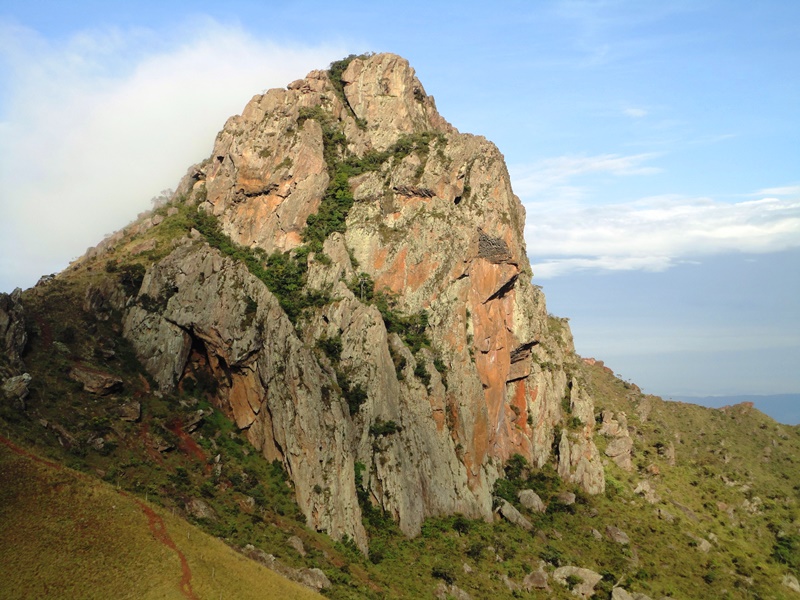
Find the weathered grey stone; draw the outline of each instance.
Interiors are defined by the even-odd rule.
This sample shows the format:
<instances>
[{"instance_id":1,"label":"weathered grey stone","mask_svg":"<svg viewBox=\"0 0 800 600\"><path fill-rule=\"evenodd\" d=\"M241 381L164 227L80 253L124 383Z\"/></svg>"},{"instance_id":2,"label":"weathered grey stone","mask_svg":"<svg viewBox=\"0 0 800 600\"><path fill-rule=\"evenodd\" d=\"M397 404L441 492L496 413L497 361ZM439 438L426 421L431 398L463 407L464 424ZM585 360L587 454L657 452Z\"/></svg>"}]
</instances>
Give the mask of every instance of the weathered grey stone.
<instances>
[{"instance_id":1,"label":"weathered grey stone","mask_svg":"<svg viewBox=\"0 0 800 600\"><path fill-rule=\"evenodd\" d=\"M796 592L800 593L800 584L795 576L790 574L786 574L788 575L784 575L781 581L781 584Z\"/></svg>"},{"instance_id":2,"label":"weathered grey stone","mask_svg":"<svg viewBox=\"0 0 800 600\"><path fill-rule=\"evenodd\" d=\"M634 493L641 495L645 498L645 500L651 504L655 504L661 501L656 493L654 485L649 480L641 480L634 490Z\"/></svg>"},{"instance_id":3,"label":"weathered grey stone","mask_svg":"<svg viewBox=\"0 0 800 600\"><path fill-rule=\"evenodd\" d=\"M98 395L107 395L121 389L123 385L122 379L110 373L82 365L74 365L69 372L69 378L83 385L83 390L90 393Z\"/></svg>"},{"instance_id":4,"label":"weathered grey stone","mask_svg":"<svg viewBox=\"0 0 800 600\"><path fill-rule=\"evenodd\" d=\"M587 598L594 595L594 587L602 578L603 576L591 570L574 566L564 566L556 569L552 575L553 579L560 584L566 586L568 585L568 577L572 576L580 579L580 583L575 584L572 588L572 593L577 596Z\"/></svg>"},{"instance_id":5,"label":"weathered grey stone","mask_svg":"<svg viewBox=\"0 0 800 600\"><path fill-rule=\"evenodd\" d=\"M2 390L7 399L23 401L27 398L29 392L28 386L32 379L31 375L27 373L23 373L23 374L6 379L3 383Z\"/></svg>"},{"instance_id":6,"label":"weathered grey stone","mask_svg":"<svg viewBox=\"0 0 800 600\"><path fill-rule=\"evenodd\" d=\"M591 432L586 430L570 435L564 428L559 444L559 452L558 473L565 480L579 485L590 494L599 494L605 490L605 481L603 467L596 447L591 438Z\"/></svg>"},{"instance_id":7,"label":"weathered grey stone","mask_svg":"<svg viewBox=\"0 0 800 600\"><path fill-rule=\"evenodd\" d=\"M532 490L526 489L519 492L518 497L521 505L529 510L541 513L546 511L546 506L539 496Z\"/></svg>"},{"instance_id":8,"label":"weathered grey stone","mask_svg":"<svg viewBox=\"0 0 800 600\"><path fill-rule=\"evenodd\" d=\"M573 505L576 501L576 495L571 492L561 492L556 496L558 501L565 505Z\"/></svg>"},{"instance_id":9,"label":"weathered grey stone","mask_svg":"<svg viewBox=\"0 0 800 600\"><path fill-rule=\"evenodd\" d=\"M124 404L119 407L119 415L122 420L132 422L138 421L141 417L141 403L137 401L131 401Z\"/></svg>"},{"instance_id":10,"label":"weathered grey stone","mask_svg":"<svg viewBox=\"0 0 800 600\"><path fill-rule=\"evenodd\" d=\"M629 544L630 540L627 534L623 531L617 527L609 525L605 530L607 536L613 541L620 544L625 545Z\"/></svg>"},{"instance_id":11,"label":"weathered grey stone","mask_svg":"<svg viewBox=\"0 0 800 600\"><path fill-rule=\"evenodd\" d=\"M651 600L651 598L645 594L636 592L634 593L630 593L624 589L619 587L615 587L612 591L611 600Z\"/></svg>"},{"instance_id":12,"label":"weathered grey stone","mask_svg":"<svg viewBox=\"0 0 800 600\"><path fill-rule=\"evenodd\" d=\"M254 547L253 545L248 544L242 550L243 554L269 568L281 575L289 579L316 591L320 591L330 587L331 583L323 571L317 568L309 568L295 569L283 564L274 556Z\"/></svg>"},{"instance_id":13,"label":"weathered grey stone","mask_svg":"<svg viewBox=\"0 0 800 600\"><path fill-rule=\"evenodd\" d=\"M511 523L530 531L533 529L532 524L512 505L503 499L497 510L501 516Z\"/></svg>"},{"instance_id":14,"label":"weathered grey stone","mask_svg":"<svg viewBox=\"0 0 800 600\"><path fill-rule=\"evenodd\" d=\"M14 367L20 363L20 357L27 342L27 335L25 327L24 311L21 301L21 289L17 288L10 294L0 292L0 357L5 357Z\"/></svg>"},{"instance_id":15,"label":"weathered grey stone","mask_svg":"<svg viewBox=\"0 0 800 600\"><path fill-rule=\"evenodd\" d=\"M527 592L538 589L549 590L547 573L544 570L540 569L527 574L523 581L522 588Z\"/></svg>"},{"instance_id":16,"label":"weathered grey stone","mask_svg":"<svg viewBox=\"0 0 800 600\"><path fill-rule=\"evenodd\" d=\"M632 454L633 442L631 438L626 435L624 436L615 438L610 441L606 447L605 454L611 458L618 466L628 471L632 470Z\"/></svg>"},{"instance_id":17,"label":"weathered grey stone","mask_svg":"<svg viewBox=\"0 0 800 600\"><path fill-rule=\"evenodd\" d=\"M659 519L663 520L670 523L674 521L675 519L674 515L662 508L656 509L656 513Z\"/></svg>"},{"instance_id":18,"label":"weathered grey stone","mask_svg":"<svg viewBox=\"0 0 800 600\"><path fill-rule=\"evenodd\" d=\"M205 501L199 498L190 498L186 503L185 507L187 512L192 516L198 519L203 519L211 521L216 521L217 517L216 513L212 507Z\"/></svg>"},{"instance_id":19,"label":"weathered grey stone","mask_svg":"<svg viewBox=\"0 0 800 600\"><path fill-rule=\"evenodd\" d=\"M301 556L306 556L306 551L303 542L299 537L295 536L291 536L287 541L288 544L298 552Z\"/></svg>"}]
</instances>

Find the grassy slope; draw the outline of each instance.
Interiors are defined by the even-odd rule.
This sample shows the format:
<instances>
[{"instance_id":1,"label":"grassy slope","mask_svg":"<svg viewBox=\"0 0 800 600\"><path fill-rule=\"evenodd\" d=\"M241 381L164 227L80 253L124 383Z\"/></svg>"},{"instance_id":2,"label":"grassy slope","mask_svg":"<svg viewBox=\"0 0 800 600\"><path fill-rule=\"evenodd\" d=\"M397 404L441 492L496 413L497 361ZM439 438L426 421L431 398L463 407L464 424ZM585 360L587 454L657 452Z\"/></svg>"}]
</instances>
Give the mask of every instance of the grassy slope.
<instances>
[{"instance_id":1,"label":"grassy slope","mask_svg":"<svg viewBox=\"0 0 800 600\"><path fill-rule=\"evenodd\" d=\"M134 598L138 599L187 598L180 588L182 573L179 555L155 538L151 532L144 509L134 497L120 492L111 485L63 467L55 467L29 457L23 457L0 444L0 548L0 573L4 574L0 598ZM197 598L310 599L318 596L235 552L218 539L209 536L165 510L150 506L163 521L170 537L185 556L192 574L191 586Z\"/></svg>"},{"instance_id":2,"label":"grassy slope","mask_svg":"<svg viewBox=\"0 0 800 600\"><path fill-rule=\"evenodd\" d=\"M144 497L236 547L251 543L291 566L321 567L335 585L325 594L332 598L428 598L440 580L452 580L475 598L515 596L504 579L518 583L544 559L547 571L562 563L588 567L605 575L597 597L607 598L614 583L657 597L774 598L799 597L779 583L785 573L800 575L800 544L780 562L773 556L779 540L800 534L797 500L800 487L800 428L780 425L760 413L743 407L722 411L646 397L598 366L582 365L576 374L593 392L597 413L604 409L626 412L634 441L634 472L624 472L608 460L606 495L589 498L577 491L578 503L568 508L555 501L556 493L571 489L545 473L525 473L513 485L534 488L551 507L544 515L527 514L536 529L532 534L504 523L471 522L457 517L429 519L418 538L406 541L392 524L376 514L370 516L371 561L350 547L307 529L281 472L258 455L218 410L192 436L202 453L186 448L170 427L200 408L209 408L207 390L197 389L159 398L152 393L146 377L121 336L118 314L103 322L81 309L88 283L110 275L101 261L89 261L46 286L25 292L24 300L31 338L24 362L33 379L27 407L23 412L0 399L0 431L40 453ZM68 501L53 495L57 478L44 486L11 473L1 491L3 511L10 510L12 498L42 495L52 503L27 519L28 534L2 529L12 540L43 539L16 565L2 563L3 574L55 571L45 551L60 546L58 570L84 575L86 589L101 590L92 565L104 563L86 559L93 546L89 541L64 546L50 528L52 523L87 524L103 512L86 509L104 486L89 478L70 483ZM159 546L132 557L149 533L138 526L122 526L105 544L105 551L124 581L135 582L151 562L161 567L178 560ZM108 397L91 396L66 376L76 362L117 374L126 382L121 392ZM166 253L182 214L144 234L160 243L153 252L133 259L145 263ZM117 405L132 399L142 402L142 422L129 424L114 417ZM197 577L195 591L207 598L203 576L215 560L186 552ZM213 519L195 519L184 508L190 498L201 498L216 512ZM642 479L650 480L662 500L652 505L633 492ZM614 544L602 532L611 524L630 534L631 545ZM522 593L525 597L571 598L569 591L551 582L552 592ZM183 540L191 525L178 519L167 522L175 540ZM302 537L309 554L302 558L285 542L290 535ZM261 589L244 573L229 582L247 589ZM158 453L152 443L158 438L174 444L174 450ZM674 444L677 462L672 467L663 449ZM89 441L102 434L107 444L99 451ZM71 434L77 443L63 445L64 436L54 424ZM209 469L215 455L221 456L219 475ZM141 524L145 517L129 507L130 518ZM104 521L130 522L113 512ZM124 565L138 561L145 566L126 572ZM671 522L656 515L658 508L674 516ZM124 244L113 256L126 262ZM700 540L711 541L711 550L703 553ZM602 453L608 440L595 438ZM170 573L162 585L176 585ZM218 569L212 585L222 585ZM112 358L97 349L114 350ZM20 586L3 586L3 594Z\"/></svg>"}]
</instances>

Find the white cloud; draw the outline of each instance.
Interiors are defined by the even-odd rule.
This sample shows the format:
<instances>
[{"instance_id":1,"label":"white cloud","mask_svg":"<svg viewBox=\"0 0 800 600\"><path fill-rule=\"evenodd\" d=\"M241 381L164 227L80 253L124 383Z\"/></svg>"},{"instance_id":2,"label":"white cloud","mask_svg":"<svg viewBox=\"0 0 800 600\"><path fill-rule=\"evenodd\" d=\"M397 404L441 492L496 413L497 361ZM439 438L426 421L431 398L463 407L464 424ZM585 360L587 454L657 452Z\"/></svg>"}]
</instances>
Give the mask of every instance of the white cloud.
<instances>
[{"instance_id":1,"label":"white cloud","mask_svg":"<svg viewBox=\"0 0 800 600\"><path fill-rule=\"evenodd\" d=\"M166 187L174 187L187 168L210 153L215 135L227 117L239 113L250 98L268 88L279 87L348 53L342 46L291 47L255 40L241 29L206 20L174 30L168 39L146 30L82 32L61 43L49 43L30 30L0 21L0 56L9 66L5 75L0 133L0 178L2 182L0 238L0 290L33 284L40 274L56 270L149 207L149 199Z\"/></svg>"},{"instance_id":2,"label":"white cloud","mask_svg":"<svg viewBox=\"0 0 800 600\"><path fill-rule=\"evenodd\" d=\"M760 197L769 196L800 196L800 185L792 185L790 186L786 186L765 188L754 193L751 195Z\"/></svg>"},{"instance_id":3,"label":"white cloud","mask_svg":"<svg viewBox=\"0 0 800 600\"><path fill-rule=\"evenodd\" d=\"M599 206L550 206L550 210L538 210L543 203L535 204L537 217L526 226L527 251L535 258L534 271L542 278L560 275L571 271L591 269L610 270L640 270L659 271L694 257L729 252L765 253L800 247L800 200L769 198L731 203L720 202L705 198L689 198L677 196L661 196L641 200L633 203Z\"/></svg>"},{"instance_id":4,"label":"white cloud","mask_svg":"<svg viewBox=\"0 0 800 600\"><path fill-rule=\"evenodd\" d=\"M634 118L640 118L645 117L648 113L648 111L641 108L630 107L623 109L623 113L628 116Z\"/></svg>"},{"instance_id":5,"label":"white cloud","mask_svg":"<svg viewBox=\"0 0 800 600\"><path fill-rule=\"evenodd\" d=\"M574 185L571 181L576 178L593 174L606 173L618 176L647 175L660 172L660 168L643 165L648 161L656 157L655 153L643 153L632 155L605 154L594 156L563 156L543 160L531 165L510 165L512 180L516 193L523 197L543 196L545 191L548 198L571 199L578 199L583 196L584 191L582 187Z\"/></svg>"}]
</instances>

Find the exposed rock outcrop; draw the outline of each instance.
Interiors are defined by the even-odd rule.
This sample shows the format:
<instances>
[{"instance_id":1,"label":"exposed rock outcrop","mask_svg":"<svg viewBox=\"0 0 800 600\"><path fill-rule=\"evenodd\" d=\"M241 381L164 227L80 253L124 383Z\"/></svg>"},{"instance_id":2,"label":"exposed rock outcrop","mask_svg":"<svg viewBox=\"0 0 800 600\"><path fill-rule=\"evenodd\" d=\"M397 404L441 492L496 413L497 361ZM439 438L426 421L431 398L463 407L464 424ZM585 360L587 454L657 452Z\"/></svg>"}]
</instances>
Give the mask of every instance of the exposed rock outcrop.
<instances>
[{"instance_id":1,"label":"exposed rock outcrop","mask_svg":"<svg viewBox=\"0 0 800 600\"><path fill-rule=\"evenodd\" d=\"M208 245L196 231L150 268L125 310L124 332L155 382L165 392L202 373L217 380L216 402L270 460L281 460L290 475L309 526L354 539L363 550L367 548L355 486L356 464L365 466L359 477L370 501L396 518L405 534L416 535L427 516L458 513L475 518L492 519L492 489L504 461L519 453L537 468L549 461L557 428L570 416L579 429L560 433L557 471L592 495L605 489L601 459L593 441L594 402L573 374L578 363L567 321L548 316L542 291L533 285L523 237L524 209L512 190L502 154L484 138L460 133L443 119L406 61L389 53L352 59L338 82L326 71L315 71L288 86L252 98L240 116L230 118L217 138L211 158L189 171L177 191L201 202L198 209L217 217L221 231L239 245L268 253L297 249L303 242L308 220L320 210L331 180L353 194L343 226L325 237L307 259L306 288L329 299L294 327L276 297L244 266ZM392 325L371 299L382 292L397 315L417 315L424 324L426 343L410 346L400 325ZM370 166L346 172L335 166L346 162ZM335 357L318 349L335 339ZM359 402L347 402L356 389ZM569 398L569 416L561 406Z\"/></svg>"},{"instance_id":2,"label":"exposed rock outcrop","mask_svg":"<svg viewBox=\"0 0 800 600\"><path fill-rule=\"evenodd\" d=\"M25 327L24 311L21 301L21 289L17 288L10 294L0 293L0 353L12 367L20 366L21 356L27 342L27 335Z\"/></svg>"}]
</instances>

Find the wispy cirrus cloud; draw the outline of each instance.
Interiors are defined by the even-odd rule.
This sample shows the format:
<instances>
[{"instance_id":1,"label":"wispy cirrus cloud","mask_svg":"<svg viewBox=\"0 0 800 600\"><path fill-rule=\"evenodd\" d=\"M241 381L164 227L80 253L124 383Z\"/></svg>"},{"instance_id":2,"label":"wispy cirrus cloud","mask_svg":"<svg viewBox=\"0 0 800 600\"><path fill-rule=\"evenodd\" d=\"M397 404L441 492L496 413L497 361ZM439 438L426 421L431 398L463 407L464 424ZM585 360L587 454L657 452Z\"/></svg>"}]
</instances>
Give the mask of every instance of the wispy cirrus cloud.
<instances>
[{"instance_id":1,"label":"wispy cirrus cloud","mask_svg":"<svg viewBox=\"0 0 800 600\"><path fill-rule=\"evenodd\" d=\"M659 173L661 168L645 164L659 155L652 153L641 153L632 155L606 154L591 156L576 155L548 158L531 165L512 165L510 169L515 192L524 198L556 197L574 199L581 197L583 188L576 180L584 176L603 173L618 176L645 175Z\"/></svg>"},{"instance_id":2,"label":"wispy cirrus cloud","mask_svg":"<svg viewBox=\"0 0 800 600\"><path fill-rule=\"evenodd\" d=\"M632 107L628 107L623 109L623 113L628 116L634 118L642 118L648 115L648 111L642 108Z\"/></svg>"},{"instance_id":3,"label":"wispy cirrus cloud","mask_svg":"<svg viewBox=\"0 0 800 600\"><path fill-rule=\"evenodd\" d=\"M0 290L33 284L40 275L58 270L110 232L119 228L149 205L149 199L166 187L174 187L187 168L210 153L215 135L229 116L239 113L253 95L271 87L281 87L314 68L320 68L347 53L342 45L292 46L257 40L238 26L226 26L210 19L199 19L163 34L147 30L109 30L80 32L63 41L52 42L16 24L0 21L0 59L7 66L2 75L0 114L0 178L2 182L0 234Z\"/></svg>"},{"instance_id":4,"label":"wispy cirrus cloud","mask_svg":"<svg viewBox=\"0 0 800 600\"><path fill-rule=\"evenodd\" d=\"M784 186L765 188L751 194L753 196L763 197L768 196L768 197L775 196L796 196L800 197L800 185L787 185L789 186Z\"/></svg>"}]
</instances>

